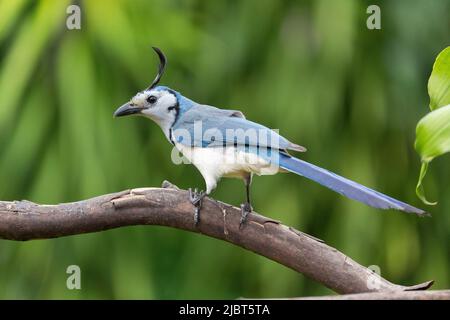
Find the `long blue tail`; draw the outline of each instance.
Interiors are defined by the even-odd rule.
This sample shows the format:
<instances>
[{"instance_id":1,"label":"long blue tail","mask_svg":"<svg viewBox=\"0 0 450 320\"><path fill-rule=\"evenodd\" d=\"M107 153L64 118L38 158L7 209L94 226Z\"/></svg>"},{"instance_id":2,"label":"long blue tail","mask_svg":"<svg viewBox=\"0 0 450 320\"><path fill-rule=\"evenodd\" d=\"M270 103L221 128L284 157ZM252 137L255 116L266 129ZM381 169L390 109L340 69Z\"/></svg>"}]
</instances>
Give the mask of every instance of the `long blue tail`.
<instances>
[{"instance_id":1,"label":"long blue tail","mask_svg":"<svg viewBox=\"0 0 450 320\"><path fill-rule=\"evenodd\" d=\"M347 197L361 202L373 207L383 209L394 209L416 214L421 216L429 214L422 210L414 207L376 191L324 169L299 159L282 154L280 154L279 164L281 168L305 177L333 190Z\"/></svg>"}]
</instances>

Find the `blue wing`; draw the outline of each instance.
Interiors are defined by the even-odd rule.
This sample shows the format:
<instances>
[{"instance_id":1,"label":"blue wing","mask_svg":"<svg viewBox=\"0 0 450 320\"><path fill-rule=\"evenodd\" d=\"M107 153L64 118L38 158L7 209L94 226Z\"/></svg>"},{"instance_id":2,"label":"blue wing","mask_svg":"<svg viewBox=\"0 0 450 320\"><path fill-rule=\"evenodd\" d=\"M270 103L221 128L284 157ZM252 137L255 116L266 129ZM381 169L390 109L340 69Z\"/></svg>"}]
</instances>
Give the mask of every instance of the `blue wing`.
<instances>
[{"instance_id":1,"label":"blue wing","mask_svg":"<svg viewBox=\"0 0 450 320\"><path fill-rule=\"evenodd\" d=\"M195 105L180 116L172 127L172 132L175 142L181 143L185 145L200 147L218 147L230 145L241 146L252 146L282 150L286 150L305 151L306 149L291 142L274 131L264 126L248 120L245 117L240 111L219 109L214 107L203 105Z\"/></svg>"},{"instance_id":2,"label":"blue wing","mask_svg":"<svg viewBox=\"0 0 450 320\"><path fill-rule=\"evenodd\" d=\"M394 209L416 214L419 215L430 215L422 210L388 196L376 191L350 180L329 171L299 159L292 157L288 155L280 154L279 162L279 166L286 170L305 177L349 198L359 201L373 207L383 209Z\"/></svg>"}]
</instances>

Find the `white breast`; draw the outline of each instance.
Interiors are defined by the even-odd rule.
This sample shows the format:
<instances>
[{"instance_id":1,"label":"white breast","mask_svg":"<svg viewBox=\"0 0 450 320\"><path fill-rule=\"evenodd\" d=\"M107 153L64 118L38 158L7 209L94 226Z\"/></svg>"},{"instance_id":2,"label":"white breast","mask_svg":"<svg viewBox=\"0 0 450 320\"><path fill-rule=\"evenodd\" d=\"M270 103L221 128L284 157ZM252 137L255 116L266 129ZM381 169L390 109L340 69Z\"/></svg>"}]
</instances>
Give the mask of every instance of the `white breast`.
<instances>
[{"instance_id":1,"label":"white breast","mask_svg":"<svg viewBox=\"0 0 450 320\"><path fill-rule=\"evenodd\" d=\"M222 177L228 177L243 178L250 173L261 175L271 175L277 173L279 168L275 165L271 165L268 161L261 158L254 154L241 151L232 146L223 148L219 147L207 148L189 147L176 142L175 146L192 164L196 166L204 178L207 186L207 193L211 192L216 186L217 181Z\"/></svg>"}]
</instances>

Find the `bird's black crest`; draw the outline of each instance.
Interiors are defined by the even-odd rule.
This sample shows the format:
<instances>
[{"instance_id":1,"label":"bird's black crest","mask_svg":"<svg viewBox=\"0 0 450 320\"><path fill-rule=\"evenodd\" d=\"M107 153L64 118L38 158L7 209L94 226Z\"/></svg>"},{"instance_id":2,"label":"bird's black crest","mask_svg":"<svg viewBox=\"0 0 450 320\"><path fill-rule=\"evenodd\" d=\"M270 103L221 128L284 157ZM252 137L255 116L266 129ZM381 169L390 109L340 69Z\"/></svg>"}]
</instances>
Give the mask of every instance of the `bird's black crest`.
<instances>
[{"instance_id":1,"label":"bird's black crest","mask_svg":"<svg viewBox=\"0 0 450 320\"><path fill-rule=\"evenodd\" d=\"M158 72L155 78L152 83L147 89L148 90L149 90L155 87L159 82L164 72L166 64L167 64L167 60L165 56L162 51L158 48L156 47L152 47L153 49L157 54L159 58L160 62Z\"/></svg>"}]
</instances>

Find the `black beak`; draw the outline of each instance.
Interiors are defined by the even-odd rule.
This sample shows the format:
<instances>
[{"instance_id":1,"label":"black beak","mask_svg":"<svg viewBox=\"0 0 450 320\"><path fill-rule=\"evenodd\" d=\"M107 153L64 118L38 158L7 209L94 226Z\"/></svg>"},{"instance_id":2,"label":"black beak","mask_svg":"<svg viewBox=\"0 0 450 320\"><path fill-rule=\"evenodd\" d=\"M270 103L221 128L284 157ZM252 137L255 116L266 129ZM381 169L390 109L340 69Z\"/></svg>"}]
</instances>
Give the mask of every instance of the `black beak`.
<instances>
[{"instance_id":1,"label":"black beak","mask_svg":"<svg viewBox=\"0 0 450 320\"><path fill-rule=\"evenodd\" d=\"M135 114L139 114L143 109L143 108L134 107L132 106L128 103L127 103L123 105L116 110L113 115L114 117L118 117Z\"/></svg>"}]
</instances>

